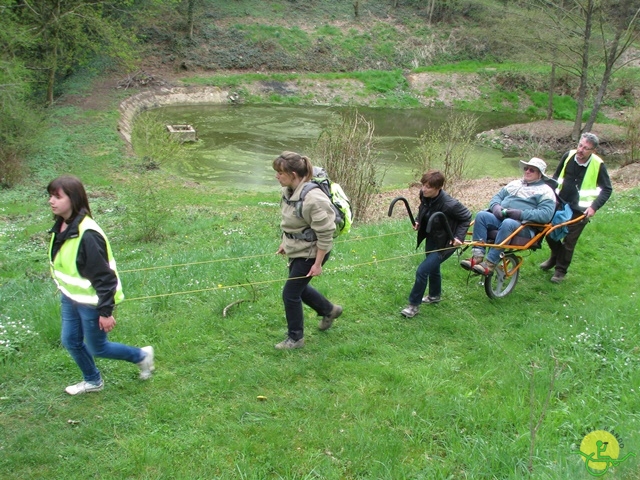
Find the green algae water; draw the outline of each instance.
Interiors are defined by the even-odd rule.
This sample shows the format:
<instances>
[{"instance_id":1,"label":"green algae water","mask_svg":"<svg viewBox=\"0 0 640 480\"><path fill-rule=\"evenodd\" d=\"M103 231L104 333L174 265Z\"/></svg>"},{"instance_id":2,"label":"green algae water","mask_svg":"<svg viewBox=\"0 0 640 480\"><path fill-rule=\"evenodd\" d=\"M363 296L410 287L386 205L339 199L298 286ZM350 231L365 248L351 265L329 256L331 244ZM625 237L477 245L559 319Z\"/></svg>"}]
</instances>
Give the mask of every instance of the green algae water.
<instances>
[{"instance_id":1,"label":"green algae water","mask_svg":"<svg viewBox=\"0 0 640 480\"><path fill-rule=\"evenodd\" d=\"M166 124L190 124L197 130L198 142L185 145L182 157L162 167L170 169L181 176L197 182L224 185L234 188L272 189L275 182L271 162L282 151L289 150L304 154L309 151L321 132L329 123L333 117L345 112L347 108L303 106L199 105L162 107L150 111ZM374 124L379 157L386 172L382 187L386 189L403 187L415 180L410 159L415 153L418 139L424 132L438 127L455 112L448 109L397 109L360 107L357 111ZM518 159L505 157L502 152L491 148L475 147L472 152L467 173L470 178L519 176ZM522 115L508 115L501 113L474 114L479 117L477 133L510 124L527 122L528 118ZM315 165L322 165L321 159L310 158Z\"/></svg>"}]
</instances>

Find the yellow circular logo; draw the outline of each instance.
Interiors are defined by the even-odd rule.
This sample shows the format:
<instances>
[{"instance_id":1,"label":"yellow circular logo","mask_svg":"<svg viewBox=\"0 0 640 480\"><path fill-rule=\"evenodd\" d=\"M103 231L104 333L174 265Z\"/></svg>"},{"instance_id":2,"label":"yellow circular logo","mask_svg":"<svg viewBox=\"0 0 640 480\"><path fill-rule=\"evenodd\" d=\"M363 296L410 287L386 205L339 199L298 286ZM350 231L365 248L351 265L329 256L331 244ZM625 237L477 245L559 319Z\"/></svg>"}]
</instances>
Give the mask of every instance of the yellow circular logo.
<instances>
[{"instance_id":1,"label":"yellow circular logo","mask_svg":"<svg viewBox=\"0 0 640 480\"><path fill-rule=\"evenodd\" d=\"M635 454L630 452L622 458L619 458L622 446L614 433L604 430L596 430L586 435L583 439L578 453L582 456L585 463L585 467L590 474L594 476L601 476L605 474L610 467L615 467Z\"/></svg>"},{"instance_id":2,"label":"yellow circular logo","mask_svg":"<svg viewBox=\"0 0 640 480\"><path fill-rule=\"evenodd\" d=\"M586 435L583 439L580 446L580 451L585 454L584 461L590 460L589 467L595 470L607 470L610 460L617 460L620 453L620 448L617 439L610 432L602 430L596 430Z\"/></svg>"}]
</instances>

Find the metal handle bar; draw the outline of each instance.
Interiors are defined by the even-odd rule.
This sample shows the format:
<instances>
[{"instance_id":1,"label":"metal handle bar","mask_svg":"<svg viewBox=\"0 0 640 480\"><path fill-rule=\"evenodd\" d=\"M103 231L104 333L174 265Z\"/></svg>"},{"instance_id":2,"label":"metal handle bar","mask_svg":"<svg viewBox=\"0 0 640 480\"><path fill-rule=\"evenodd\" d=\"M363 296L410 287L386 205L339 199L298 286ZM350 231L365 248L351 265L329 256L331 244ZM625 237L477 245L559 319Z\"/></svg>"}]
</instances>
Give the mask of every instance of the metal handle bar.
<instances>
[{"instance_id":1,"label":"metal handle bar","mask_svg":"<svg viewBox=\"0 0 640 480\"><path fill-rule=\"evenodd\" d=\"M406 198L405 198L401 196L394 198L390 204L388 212L388 216L391 217L395 204L399 201L402 201L404 204L408 215L411 222L412 228L415 224L415 220L410 208L409 203Z\"/></svg>"},{"instance_id":2,"label":"metal handle bar","mask_svg":"<svg viewBox=\"0 0 640 480\"><path fill-rule=\"evenodd\" d=\"M444 228L449 237L449 240L453 242L454 236L451 230L448 220L446 216L443 212L436 212L431 215L427 224L426 231L427 235L432 231L433 223L437 217L442 217L442 223L444 224Z\"/></svg>"}]
</instances>

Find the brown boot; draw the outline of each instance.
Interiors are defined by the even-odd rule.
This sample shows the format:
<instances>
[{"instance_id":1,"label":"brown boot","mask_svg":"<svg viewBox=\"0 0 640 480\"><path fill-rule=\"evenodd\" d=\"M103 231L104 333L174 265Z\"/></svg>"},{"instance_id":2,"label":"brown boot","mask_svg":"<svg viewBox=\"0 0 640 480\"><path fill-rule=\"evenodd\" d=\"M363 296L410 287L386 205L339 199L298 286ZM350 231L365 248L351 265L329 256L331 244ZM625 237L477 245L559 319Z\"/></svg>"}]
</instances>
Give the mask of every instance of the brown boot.
<instances>
[{"instance_id":1,"label":"brown boot","mask_svg":"<svg viewBox=\"0 0 640 480\"><path fill-rule=\"evenodd\" d=\"M474 266L472 269L472 271L479 274L484 276L488 276L492 274L495 268L496 264L493 263L487 260L485 260L479 264Z\"/></svg>"},{"instance_id":2,"label":"brown boot","mask_svg":"<svg viewBox=\"0 0 640 480\"><path fill-rule=\"evenodd\" d=\"M319 324L319 330L324 331L329 329L332 325L334 320L338 318L342 314L343 308L339 305L334 305L329 315L324 315Z\"/></svg>"},{"instance_id":3,"label":"brown boot","mask_svg":"<svg viewBox=\"0 0 640 480\"><path fill-rule=\"evenodd\" d=\"M555 257L550 257L550 258L543 262L539 265L539 268L544 271L547 271L556 266L556 261Z\"/></svg>"},{"instance_id":4,"label":"brown boot","mask_svg":"<svg viewBox=\"0 0 640 480\"><path fill-rule=\"evenodd\" d=\"M484 257L482 256L477 256L475 255L471 257L471 258L463 260L460 262L461 267L467 270L473 270L473 267L480 264L483 261Z\"/></svg>"},{"instance_id":5,"label":"brown boot","mask_svg":"<svg viewBox=\"0 0 640 480\"><path fill-rule=\"evenodd\" d=\"M293 349L304 348L304 337L296 341L289 337L288 336L285 340L275 345L275 348L280 350Z\"/></svg>"}]
</instances>

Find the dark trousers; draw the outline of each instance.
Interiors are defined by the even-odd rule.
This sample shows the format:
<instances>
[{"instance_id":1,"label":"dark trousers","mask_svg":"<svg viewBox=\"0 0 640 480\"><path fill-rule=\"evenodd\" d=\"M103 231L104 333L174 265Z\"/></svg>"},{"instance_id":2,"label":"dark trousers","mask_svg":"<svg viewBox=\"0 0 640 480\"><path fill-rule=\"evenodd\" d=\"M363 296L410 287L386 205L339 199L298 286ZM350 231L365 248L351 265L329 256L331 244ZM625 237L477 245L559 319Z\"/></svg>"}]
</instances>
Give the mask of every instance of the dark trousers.
<instances>
[{"instance_id":1,"label":"dark trousers","mask_svg":"<svg viewBox=\"0 0 640 480\"><path fill-rule=\"evenodd\" d=\"M289 268L289 278L285 284L282 294L288 328L288 335L292 340L296 341L304 337L303 303L309 306L320 316L330 315L334 305L320 293L312 287L309 284L313 277L306 277L315 261L314 257L310 259L302 258L290 259ZM323 265L329 259L329 253L324 258Z\"/></svg>"},{"instance_id":2,"label":"dark trousers","mask_svg":"<svg viewBox=\"0 0 640 480\"><path fill-rule=\"evenodd\" d=\"M574 251L580 236L589 221L587 219L582 221L568 226L568 233L562 242L553 240L548 236L546 238L548 244L551 250L551 260L555 262L555 271L566 274L573 257ZM574 211L572 217L574 219L584 214L583 213Z\"/></svg>"}]
</instances>

